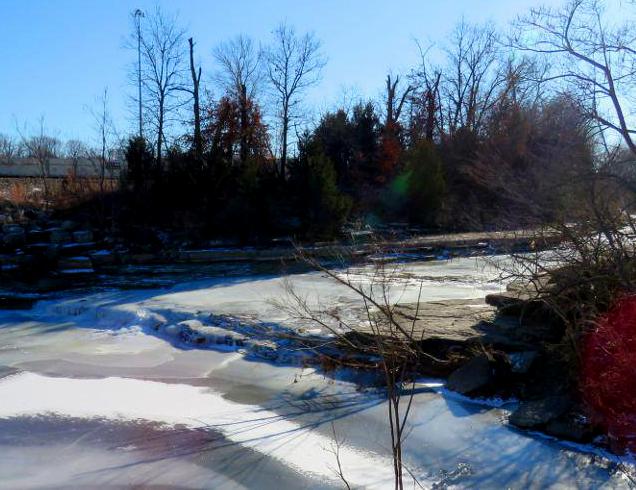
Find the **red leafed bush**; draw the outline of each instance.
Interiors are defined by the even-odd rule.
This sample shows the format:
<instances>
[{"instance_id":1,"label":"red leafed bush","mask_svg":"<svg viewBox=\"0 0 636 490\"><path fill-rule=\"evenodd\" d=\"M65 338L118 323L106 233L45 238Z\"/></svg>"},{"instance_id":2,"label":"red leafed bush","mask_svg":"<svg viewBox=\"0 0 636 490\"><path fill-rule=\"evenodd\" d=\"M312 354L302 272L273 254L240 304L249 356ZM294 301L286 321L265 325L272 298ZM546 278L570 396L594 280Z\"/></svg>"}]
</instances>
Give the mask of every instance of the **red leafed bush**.
<instances>
[{"instance_id":1,"label":"red leafed bush","mask_svg":"<svg viewBox=\"0 0 636 490\"><path fill-rule=\"evenodd\" d=\"M636 296L626 296L619 301L599 320L597 328L587 334L583 346L582 369L582 381L583 397L589 408L594 422L605 430L615 450L636 452Z\"/></svg>"}]
</instances>

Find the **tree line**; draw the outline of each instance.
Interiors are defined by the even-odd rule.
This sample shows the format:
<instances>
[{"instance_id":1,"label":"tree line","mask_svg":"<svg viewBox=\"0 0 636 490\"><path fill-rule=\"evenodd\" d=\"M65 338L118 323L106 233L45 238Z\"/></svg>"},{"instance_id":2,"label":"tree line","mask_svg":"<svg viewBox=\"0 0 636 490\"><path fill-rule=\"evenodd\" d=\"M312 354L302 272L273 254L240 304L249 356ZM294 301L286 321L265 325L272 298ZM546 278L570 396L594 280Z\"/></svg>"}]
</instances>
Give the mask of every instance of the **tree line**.
<instances>
[{"instance_id":1,"label":"tree line","mask_svg":"<svg viewBox=\"0 0 636 490\"><path fill-rule=\"evenodd\" d=\"M149 226L186 228L196 234L255 239L280 234L329 238L339 233L346 222L374 226L399 222L426 229L462 230L528 226L566 219L578 210L578 203L589 194L590 177L605 173L623 178L630 175L626 163L634 151L628 104L634 81L633 30L628 22L619 25L608 20L602 0L573 0L555 9L538 8L518 18L506 34L489 24L475 25L462 20L441 45L417 46L422 60L407 73L387 75L382 96L375 100L357 99L322 113L316 122L308 119L307 91L318 84L327 61L318 37L282 23L273 32L269 44L261 45L242 34L212 49L212 83L207 83L197 62L199 47L173 16L158 9L144 14L135 11L130 47L139 55L129 74L139 89L129 107L139 121L139 131L121 146L127 163L114 219L121 227Z\"/></svg>"}]
</instances>

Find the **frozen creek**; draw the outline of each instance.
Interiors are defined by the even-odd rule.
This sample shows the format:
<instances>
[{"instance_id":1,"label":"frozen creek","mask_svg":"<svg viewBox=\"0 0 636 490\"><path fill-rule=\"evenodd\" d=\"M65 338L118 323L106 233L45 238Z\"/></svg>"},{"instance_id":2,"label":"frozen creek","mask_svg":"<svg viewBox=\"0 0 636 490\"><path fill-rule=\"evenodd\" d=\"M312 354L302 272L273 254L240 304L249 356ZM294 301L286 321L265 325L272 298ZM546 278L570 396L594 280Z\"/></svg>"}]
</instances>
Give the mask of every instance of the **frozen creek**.
<instances>
[{"instance_id":1,"label":"frozen creek","mask_svg":"<svg viewBox=\"0 0 636 490\"><path fill-rule=\"evenodd\" d=\"M258 361L232 348L193 348L153 333L149 325L198 318L210 314L296 326L268 301L283 295L281 276L236 275L224 278L201 278L161 289L93 291L38 303L32 311L0 311L0 488L255 488L260 489L343 488L336 471L336 446L345 476L353 488L393 488L385 405L377 392L360 389L351 381L329 379L311 369ZM614 461L586 448L578 448L514 430L506 425L506 408L495 408L454 397L424 381L415 397L405 449L405 463L424 488L629 488L629 483ZM409 263L395 293L401 302L415 301L422 283L422 301L480 297L503 288L495 269L480 259L467 258L450 261ZM292 275L293 284L312 301L347 309L357 304L354 296L317 272ZM355 270L360 281L368 280L368 267Z\"/></svg>"}]
</instances>

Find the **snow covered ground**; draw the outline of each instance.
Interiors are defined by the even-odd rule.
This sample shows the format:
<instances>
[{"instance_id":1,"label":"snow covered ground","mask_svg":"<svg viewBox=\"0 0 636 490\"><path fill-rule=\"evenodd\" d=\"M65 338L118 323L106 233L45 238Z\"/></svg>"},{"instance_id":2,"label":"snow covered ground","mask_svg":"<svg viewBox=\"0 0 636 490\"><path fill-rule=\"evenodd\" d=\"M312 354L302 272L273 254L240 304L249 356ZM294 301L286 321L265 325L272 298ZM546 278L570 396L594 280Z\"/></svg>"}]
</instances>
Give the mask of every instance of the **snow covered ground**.
<instances>
[{"instance_id":1,"label":"snow covered ground","mask_svg":"<svg viewBox=\"0 0 636 490\"><path fill-rule=\"evenodd\" d=\"M242 321L272 322L284 326L297 326L269 301L283 294L281 277L238 277L189 281L168 290L105 291L40 302L32 311L0 312L0 488L120 488L125 486L196 488L343 488L336 471L338 453L345 476L353 488L393 488L385 404L378 392L345 381L326 378L312 369L266 362L242 355L240 349L214 344L198 349L165 336L165 327L184 321L219 319L228 314ZM451 396L423 384L417 391L406 443L405 463L424 488L627 488L629 483L617 465L609 459L511 429L505 424L506 408L492 408ZM404 301L415 301L422 281L424 298L430 300L480 297L503 287L496 270L477 259L460 259L449 262L410 263L394 293ZM314 301L347 309L355 306L357 298L318 273L293 275L294 285ZM352 272L359 281L368 281L369 268L361 267Z\"/></svg>"}]
</instances>

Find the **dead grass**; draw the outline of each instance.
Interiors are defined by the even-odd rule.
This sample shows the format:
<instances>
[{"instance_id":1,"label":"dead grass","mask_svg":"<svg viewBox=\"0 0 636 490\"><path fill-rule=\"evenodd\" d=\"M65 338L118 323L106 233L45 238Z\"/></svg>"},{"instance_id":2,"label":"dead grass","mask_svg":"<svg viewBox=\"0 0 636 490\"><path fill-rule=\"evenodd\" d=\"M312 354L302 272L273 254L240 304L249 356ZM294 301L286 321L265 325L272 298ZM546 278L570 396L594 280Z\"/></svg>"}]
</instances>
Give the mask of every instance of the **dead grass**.
<instances>
[{"instance_id":1,"label":"dead grass","mask_svg":"<svg viewBox=\"0 0 636 490\"><path fill-rule=\"evenodd\" d=\"M106 179L102 184L98 178L89 178L69 176L61 179L53 178L46 180L46 187L40 178L0 178L0 200L5 200L17 205L31 205L36 207L47 208L65 209L95 198L103 194L111 193L119 189L119 181L115 179ZM48 192L45 196L45 187Z\"/></svg>"}]
</instances>

